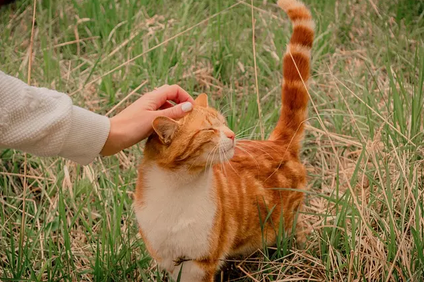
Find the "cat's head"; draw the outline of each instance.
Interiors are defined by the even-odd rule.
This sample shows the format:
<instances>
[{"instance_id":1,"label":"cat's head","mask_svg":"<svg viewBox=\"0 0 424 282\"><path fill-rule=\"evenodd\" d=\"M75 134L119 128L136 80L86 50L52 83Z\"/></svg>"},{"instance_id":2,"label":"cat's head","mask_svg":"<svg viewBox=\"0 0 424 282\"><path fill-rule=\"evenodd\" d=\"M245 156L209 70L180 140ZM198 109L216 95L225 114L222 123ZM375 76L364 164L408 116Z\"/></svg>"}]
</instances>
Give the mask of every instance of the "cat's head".
<instances>
[{"instance_id":1,"label":"cat's head","mask_svg":"<svg viewBox=\"0 0 424 282\"><path fill-rule=\"evenodd\" d=\"M154 133L149 138L146 144L145 157L154 160L164 166L174 168L182 166L195 169L202 168L227 161L234 155L235 143L235 133L229 129L223 116L214 109L208 106L208 99L206 94L202 94L197 97L192 111L183 118L177 121L166 117L157 117L153 122Z\"/></svg>"}]
</instances>

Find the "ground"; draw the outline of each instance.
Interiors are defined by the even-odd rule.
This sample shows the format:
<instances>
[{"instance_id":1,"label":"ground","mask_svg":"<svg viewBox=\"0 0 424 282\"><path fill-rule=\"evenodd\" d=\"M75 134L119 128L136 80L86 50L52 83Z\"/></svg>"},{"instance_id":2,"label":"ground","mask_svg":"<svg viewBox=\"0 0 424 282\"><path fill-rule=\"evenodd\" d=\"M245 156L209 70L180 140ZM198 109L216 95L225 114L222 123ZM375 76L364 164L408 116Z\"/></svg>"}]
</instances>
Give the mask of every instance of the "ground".
<instances>
[{"instance_id":1,"label":"ground","mask_svg":"<svg viewBox=\"0 0 424 282\"><path fill-rule=\"evenodd\" d=\"M283 237L275 248L260 250L248 258L228 262L228 270L217 276L224 281L420 281L424 274L424 210L423 199L424 165L423 92L424 70L424 3L414 0L305 0L313 13L317 27L313 56L309 117L302 154L309 175L303 220L311 230L305 245L301 246L290 237ZM291 26L285 14L270 0L241 1L207 0L203 1L95 0L40 1L22 0L0 9L0 69L33 85L53 88L69 94L76 104L102 114L114 115L142 94L160 85L177 83L195 96L202 92L209 93L210 103L225 113L231 128L237 132L239 138L261 138L268 135L276 122L280 104L281 58L291 33ZM139 236L131 204L142 148L141 144L112 157L98 159L86 168L60 158L39 158L11 150L0 150L0 279L6 281L160 281L167 280L149 257ZM258 115L258 101L263 113Z\"/></svg>"}]
</instances>

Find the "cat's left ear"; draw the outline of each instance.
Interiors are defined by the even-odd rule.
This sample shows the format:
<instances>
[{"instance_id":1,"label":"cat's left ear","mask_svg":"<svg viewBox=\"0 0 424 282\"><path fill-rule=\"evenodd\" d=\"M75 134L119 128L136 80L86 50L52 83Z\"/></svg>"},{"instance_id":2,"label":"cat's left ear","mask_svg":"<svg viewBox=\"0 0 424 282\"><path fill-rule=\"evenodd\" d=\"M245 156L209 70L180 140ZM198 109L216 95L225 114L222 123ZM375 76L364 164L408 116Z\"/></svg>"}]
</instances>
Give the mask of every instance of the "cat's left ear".
<instances>
[{"instance_id":1,"label":"cat's left ear","mask_svg":"<svg viewBox=\"0 0 424 282\"><path fill-rule=\"evenodd\" d=\"M167 145L170 144L178 129L179 125L176 121L170 118L163 116L158 116L160 117L156 117L152 124L154 131L158 134L159 138L162 143Z\"/></svg>"},{"instance_id":2,"label":"cat's left ear","mask_svg":"<svg viewBox=\"0 0 424 282\"><path fill-rule=\"evenodd\" d=\"M207 108L208 106L208 98L207 94L203 93L199 95L195 100L195 105L196 105Z\"/></svg>"}]
</instances>

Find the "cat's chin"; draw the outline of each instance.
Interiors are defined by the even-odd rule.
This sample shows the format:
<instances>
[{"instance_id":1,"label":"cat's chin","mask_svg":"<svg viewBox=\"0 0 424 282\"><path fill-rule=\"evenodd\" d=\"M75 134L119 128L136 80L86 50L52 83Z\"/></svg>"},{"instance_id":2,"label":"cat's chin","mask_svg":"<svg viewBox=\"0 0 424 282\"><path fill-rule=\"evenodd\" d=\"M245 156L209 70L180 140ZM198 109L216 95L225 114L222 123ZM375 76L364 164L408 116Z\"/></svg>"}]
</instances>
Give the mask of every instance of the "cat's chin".
<instances>
[{"instance_id":1,"label":"cat's chin","mask_svg":"<svg viewBox=\"0 0 424 282\"><path fill-rule=\"evenodd\" d=\"M215 155L215 159L214 164L219 164L224 163L230 160L234 155L235 151L235 147L233 146L223 151L221 151L219 155L217 154Z\"/></svg>"},{"instance_id":2,"label":"cat's chin","mask_svg":"<svg viewBox=\"0 0 424 282\"><path fill-rule=\"evenodd\" d=\"M209 156L208 159L207 163L202 164L198 164L198 165L203 166L210 168L216 165L222 164L228 161L233 157L235 152L235 148L233 147L232 147L228 149L224 151L223 152L222 150L220 154L217 153L212 156Z\"/></svg>"},{"instance_id":3,"label":"cat's chin","mask_svg":"<svg viewBox=\"0 0 424 282\"><path fill-rule=\"evenodd\" d=\"M233 157L235 153L235 147L233 147L231 148L224 153L226 160L227 161L229 161L232 157L233 159Z\"/></svg>"}]
</instances>

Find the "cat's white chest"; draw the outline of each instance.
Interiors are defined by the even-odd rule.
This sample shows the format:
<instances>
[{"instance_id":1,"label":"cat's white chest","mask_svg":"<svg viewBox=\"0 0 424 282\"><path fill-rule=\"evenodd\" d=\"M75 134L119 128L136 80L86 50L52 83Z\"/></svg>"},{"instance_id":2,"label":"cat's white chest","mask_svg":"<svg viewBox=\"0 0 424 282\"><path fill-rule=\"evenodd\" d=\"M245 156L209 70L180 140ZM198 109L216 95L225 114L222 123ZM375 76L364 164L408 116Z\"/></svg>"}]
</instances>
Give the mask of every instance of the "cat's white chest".
<instances>
[{"instance_id":1,"label":"cat's white chest","mask_svg":"<svg viewBox=\"0 0 424 282\"><path fill-rule=\"evenodd\" d=\"M188 181L186 176L168 172L156 167L144 172L143 193L143 206L136 208L136 214L138 222L143 232L151 247L161 259L164 264L173 264L172 260L184 257L191 259L203 257L208 254L210 248L209 239L211 232L216 209L216 205L212 195L213 176L211 171L203 174L199 177Z\"/></svg>"}]
</instances>

